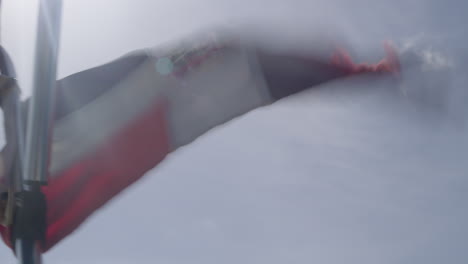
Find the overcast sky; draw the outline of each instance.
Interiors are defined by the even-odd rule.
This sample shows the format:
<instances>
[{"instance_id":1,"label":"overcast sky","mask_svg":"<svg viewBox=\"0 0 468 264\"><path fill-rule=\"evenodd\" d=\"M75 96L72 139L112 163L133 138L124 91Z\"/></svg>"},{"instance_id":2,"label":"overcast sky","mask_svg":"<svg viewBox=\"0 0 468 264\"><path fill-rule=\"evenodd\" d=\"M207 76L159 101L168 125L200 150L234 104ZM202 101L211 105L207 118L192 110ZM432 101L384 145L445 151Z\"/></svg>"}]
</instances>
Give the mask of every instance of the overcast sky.
<instances>
[{"instance_id":1,"label":"overcast sky","mask_svg":"<svg viewBox=\"0 0 468 264\"><path fill-rule=\"evenodd\" d=\"M303 42L311 41L310 28L331 28L342 33L343 38L354 46L354 55L361 58L378 58L382 40L390 39L402 46L415 49L424 57L435 74L422 70L408 70L399 86L387 80L367 82L356 80L341 81L252 112L242 118L210 132L192 144L174 153L161 165L89 219L81 228L44 256L46 264L104 263L205 263L238 263L407 264L465 263L468 258L468 178L467 174L468 134L466 123L466 56L463 15L468 6L462 1L372 1L260 0L240 1L218 0L81 0L65 2L59 77L104 63L135 49L153 46L212 24L236 24L247 21L265 25ZM27 93L30 83L35 1L4 0L2 42L15 60L21 81ZM0 263L14 263L13 255L4 247L0 247Z\"/></svg>"}]
</instances>

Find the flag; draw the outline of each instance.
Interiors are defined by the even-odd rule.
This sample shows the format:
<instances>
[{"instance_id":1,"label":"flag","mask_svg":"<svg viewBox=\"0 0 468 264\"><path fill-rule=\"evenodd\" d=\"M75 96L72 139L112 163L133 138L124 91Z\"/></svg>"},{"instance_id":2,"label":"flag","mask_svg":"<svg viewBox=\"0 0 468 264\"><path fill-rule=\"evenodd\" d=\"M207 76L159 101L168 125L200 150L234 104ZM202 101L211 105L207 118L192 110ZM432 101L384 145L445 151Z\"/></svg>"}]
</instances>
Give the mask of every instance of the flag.
<instances>
[{"instance_id":1,"label":"flag","mask_svg":"<svg viewBox=\"0 0 468 264\"><path fill-rule=\"evenodd\" d=\"M47 200L47 218L46 251L75 230L93 213L164 160L168 154L189 143L211 129L256 108L271 104L280 99L331 80L356 74L397 72L398 66L396 55L388 45L386 58L376 65L354 64L343 50L331 48L324 54L284 51L260 47L241 38L221 37L211 34L174 45L133 52L104 65L77 73L58 81L48 184L42 188ZM2 231L5 241L9 241L6 228Z\"/></svg>"}]
</instances>

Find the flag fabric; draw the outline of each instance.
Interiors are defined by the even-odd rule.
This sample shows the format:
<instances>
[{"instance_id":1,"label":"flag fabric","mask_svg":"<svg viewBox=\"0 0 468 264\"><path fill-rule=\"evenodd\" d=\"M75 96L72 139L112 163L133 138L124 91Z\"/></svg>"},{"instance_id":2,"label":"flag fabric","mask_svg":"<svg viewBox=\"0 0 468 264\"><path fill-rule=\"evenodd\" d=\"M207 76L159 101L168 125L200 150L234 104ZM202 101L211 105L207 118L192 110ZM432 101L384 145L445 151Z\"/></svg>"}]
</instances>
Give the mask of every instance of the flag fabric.
<instances>
[{"instance_id":1,"label":"flag fabric","mask_svg":"<svg viewBox=\"0 0 468 264\"><path fill-rule=\"evenodd\" d=\"M392 49L387 46L387 57L377 65L354 64L345 52L330 48L326 54L298 53L266 49L246 42L240 38L221 38L211 34L199 38L160 48L149 49L133 52L107 64L77 73L58 81L48 186L42 187L47 199L47 220L46 251L75 230L95 211L160 163L168 154L189 143L212 128L259 107L271 104L280 99L334 79L360 73L385 73L398 71L398 62ZM2 232L5 241L9 244L8 230L3 227Z\"/></svg>"}]
</instances>

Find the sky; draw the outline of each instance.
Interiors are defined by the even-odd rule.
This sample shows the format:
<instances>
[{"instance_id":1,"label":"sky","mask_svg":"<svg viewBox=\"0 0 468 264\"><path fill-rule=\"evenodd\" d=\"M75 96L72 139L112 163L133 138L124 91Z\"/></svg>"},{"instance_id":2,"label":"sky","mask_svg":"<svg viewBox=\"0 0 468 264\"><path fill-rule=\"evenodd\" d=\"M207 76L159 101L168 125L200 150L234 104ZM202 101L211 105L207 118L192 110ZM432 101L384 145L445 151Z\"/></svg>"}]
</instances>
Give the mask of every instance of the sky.
<instances>
[{"instance_id":1,"label":"sky","mask_svg":"<svg viewBox=\"0 0 468 264\"><path fill-rule=\"evenodd\" d=\"M403 69L401 83L384 80L367 81L352 79L335 82L257 110L211 131L193 143L172 154L161 164L90 218L83 226L43 257L46 264L105 263L301 263L348 264L393 263L399 264L466 263L468 253L468 183L466 158L468 151L466 64L467 55L463 13L468 4L463 1L384 1L358 0L310 1L298 0L282 1L174 0L170 1L130 0L65 0L59 66L59 78L109 61L135 49L154 46L214 24L232 25L248 22L261 25L287 39L313 45L315 28L337 32L352 48L352 55L359 59L376 59L382 55L382 40L393 40L402 52L411 51L419 60L402 54L403 65L417 65ZM11 54L16 64L20 82L27 95L31 85L31 59L33 54L35 1L4 0L2 43ZM15 263L13 256L6 247L0 247L0 263Z\"/></svg>"}]
</instances>

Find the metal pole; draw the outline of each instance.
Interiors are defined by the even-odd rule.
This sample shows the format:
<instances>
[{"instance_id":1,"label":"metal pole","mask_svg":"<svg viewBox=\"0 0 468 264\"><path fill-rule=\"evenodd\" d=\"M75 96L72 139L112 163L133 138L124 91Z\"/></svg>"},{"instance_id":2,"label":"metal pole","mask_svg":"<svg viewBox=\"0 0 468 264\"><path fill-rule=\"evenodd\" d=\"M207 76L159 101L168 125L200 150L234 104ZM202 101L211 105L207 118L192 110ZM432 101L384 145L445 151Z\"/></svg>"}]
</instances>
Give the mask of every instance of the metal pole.
<instances>
[{"instance_id":1,"label":"metal pole","mask_svg":"<svg viewBox=\"0 0 468 264\"><path fill-rule=\"evenodd\" d=\"M37 32L37 36L33 93L31 98L28 116L26 139L26 147L24 165L24 175L25 183L34 182L46 183L49 160L49 140L51 137L51 130L56 78L58 50L60 33L62 4L62 0L40 0Z\"/></svg>"},{"instance_id":2,"label":"metal pole","mask_svg":"<svg viewBox=\"0 0 468 264\"><path fill-rule=\"evenodd\" d=\"M22 166L23 180L23 189L27 192L35 192L42 195L40 186L47 183L50 147L50 141L52 134L52 116L54 108L58 50L60 35L62 4L62 0L40 0L37 30L37 35L34 68L33 91L32 96L30 101L26 131L24 158ZM41 252L39 244L39 238L33 226L37 224L34 219L36 215L29 217L25 213L26 217L18 217L18 223L29 230L18 236L15 242L15 249L19 264L41 264ZM24 208L35 207L31 204L27 206L23 205ZM27 232L32 230L32 236ZM46 211L43 207L42 211ZM40 221L45 219L37 219ZM27 228L29 224L31 228Z\"/></svg>"},{"instance_id":3,"label":"metal pole","mask_svg":"<svg viewBox=\"0 0 468 264\"><path fill-rule=\"evenodd\" d=\"M42 264L42 260L40 251L38 250L39 246L36 242L28 240L18 239L17 241L16 239L15 249L18 261L19 264Z\"/></svg>"}]
</instances>

